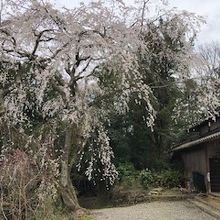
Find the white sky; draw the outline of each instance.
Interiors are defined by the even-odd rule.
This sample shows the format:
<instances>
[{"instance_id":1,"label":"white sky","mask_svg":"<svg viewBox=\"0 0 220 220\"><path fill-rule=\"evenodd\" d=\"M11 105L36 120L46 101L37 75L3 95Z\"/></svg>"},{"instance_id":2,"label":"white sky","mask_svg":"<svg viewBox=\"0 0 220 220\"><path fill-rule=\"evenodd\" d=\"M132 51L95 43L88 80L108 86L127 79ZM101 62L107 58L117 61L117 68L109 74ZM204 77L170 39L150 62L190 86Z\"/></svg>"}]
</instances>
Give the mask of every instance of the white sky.
<instances>
[{"instance_id":1,"label":"white sky","mask_svg":"<svg viewBox=\"0 0 220 220\"><path fill-rule=\"evenodd\" d=\"M207 24L203 25L203 26L200 33L198 37L199 44L202 43L214 41L220 41L220 0L169 0L170 7L176 7L180 10L187 10L191 12L195 12L197 14L204 16L207 22ZM72 8L76 6L81 2L88 2L91 0L54 0L55 3L60 7L64 6L68 8ZM132 0L123 0L126 2L132 2Z\"/></svg>"}]
</instances>

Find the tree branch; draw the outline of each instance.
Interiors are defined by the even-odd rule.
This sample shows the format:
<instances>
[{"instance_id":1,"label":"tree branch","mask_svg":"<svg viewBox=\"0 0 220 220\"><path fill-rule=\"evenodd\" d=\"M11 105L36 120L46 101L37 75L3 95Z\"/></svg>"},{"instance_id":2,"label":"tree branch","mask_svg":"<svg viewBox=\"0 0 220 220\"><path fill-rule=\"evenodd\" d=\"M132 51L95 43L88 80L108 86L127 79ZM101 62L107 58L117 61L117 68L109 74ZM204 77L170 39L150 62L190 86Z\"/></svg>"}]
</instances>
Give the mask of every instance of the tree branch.
<instances>
[{"instance_id":1,"label":"tree branch","mask_svg":"<svg viewBox=\"0 0 220 220\"><path fill-rule=\"evenodd\" d=\"M31 54L32 56L32 58L35 54L39 46L40 42L44 42L49 41L54 39L52 38L51 37L46 40L43 40L41 39L44 34L45 33L49 32L53 32L55 30L53 29L46 29L42 31L38 34L37 35L35 31L34 30L34 35L37 37L34 48Z\"/></svg>"}]
</instances>

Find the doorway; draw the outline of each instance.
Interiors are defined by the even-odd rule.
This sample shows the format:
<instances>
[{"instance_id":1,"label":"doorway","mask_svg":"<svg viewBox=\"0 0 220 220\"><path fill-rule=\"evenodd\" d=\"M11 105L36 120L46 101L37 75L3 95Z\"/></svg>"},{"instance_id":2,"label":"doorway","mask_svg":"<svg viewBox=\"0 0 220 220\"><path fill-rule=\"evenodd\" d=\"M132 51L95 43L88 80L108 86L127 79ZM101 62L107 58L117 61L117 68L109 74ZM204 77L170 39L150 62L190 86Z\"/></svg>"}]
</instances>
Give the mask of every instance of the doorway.
<instances>
[{"instance_id":1,"label":"doorway","mask_svg":"<svg viewBox=\"0 0 220 220\"><path fill-rule=\"evenodd\" d=\"M210 180L211 188L211 192L220 192L220 158L211 158L209 159L210 167Z\"/></svg>"}]
</instances>

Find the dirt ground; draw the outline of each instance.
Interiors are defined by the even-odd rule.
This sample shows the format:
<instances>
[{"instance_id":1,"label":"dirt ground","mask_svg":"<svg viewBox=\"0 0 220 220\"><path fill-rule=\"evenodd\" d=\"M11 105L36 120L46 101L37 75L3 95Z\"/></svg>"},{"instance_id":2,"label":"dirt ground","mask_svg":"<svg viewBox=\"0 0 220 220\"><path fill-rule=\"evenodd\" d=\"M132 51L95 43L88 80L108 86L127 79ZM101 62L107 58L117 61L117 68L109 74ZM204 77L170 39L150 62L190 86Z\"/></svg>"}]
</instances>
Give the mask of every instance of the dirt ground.
<instances>
[{"instance_id":1,"label":"dirt ground","mask_svg":"<svg viewBox=\"0 0 220 220\"><path fill-rule=\"evenodd\" d=\"M107 208L106 209L94 210L92 212L95 220L212 220L216 219L202 211L194 205L187 201L173 201L171 202L157 202L145 203L127 207Z\"/></svg>"}]
</instances>

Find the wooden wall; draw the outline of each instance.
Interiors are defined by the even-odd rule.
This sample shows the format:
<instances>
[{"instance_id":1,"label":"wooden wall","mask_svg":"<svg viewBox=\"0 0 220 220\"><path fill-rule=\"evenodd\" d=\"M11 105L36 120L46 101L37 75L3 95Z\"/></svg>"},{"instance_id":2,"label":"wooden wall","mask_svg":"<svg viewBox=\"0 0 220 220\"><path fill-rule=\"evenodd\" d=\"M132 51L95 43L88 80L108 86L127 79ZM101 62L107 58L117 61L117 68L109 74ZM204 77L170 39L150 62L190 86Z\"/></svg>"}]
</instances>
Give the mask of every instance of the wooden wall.
<instances>
[{"instance_id":1,"label":"wooden wall","mask_svg":"<svg viewBox=\"0 0 220 220\"><path fill-rule=\"evenodd\" d=\"M192 150L187 151L183 152L182 156L184 163L184 168L185 172L184 174L186 178L188 178L192 177L192 172L198 172L202 174L202 175L206 175L207 171L206 162L206 154L205 147L200 145L201 146L198 146Z\"/></svg>"},{"instance_id":2,"label":"wooden wall","mask_svg":"<svg viewBox=\"0 0 220 220\"><path fill-rule=\"evenodd\" d=\"M205 142L205 146L207 147L207 157L209 158L213 158L220 157L220 141L219 139L214 141L206 143Z\"/></svg>"},{"instance_id":3,"label":"wooden wall","mask_svg":"<svg viewBox=\"0 0 220 220\"><path fill-rule=\"evenodd\" d=\"M210 190L210 183L208 182L207 175L210 170L209 159L212 158L220 158L220 139L217 140L201 144L189 149L182 152L182 157L184 164L184 174L185 178L192 178L192 174L193 172L197 172L203 175L204 175L206 187L209 192Z\"/></svg>"}]
</instances>

